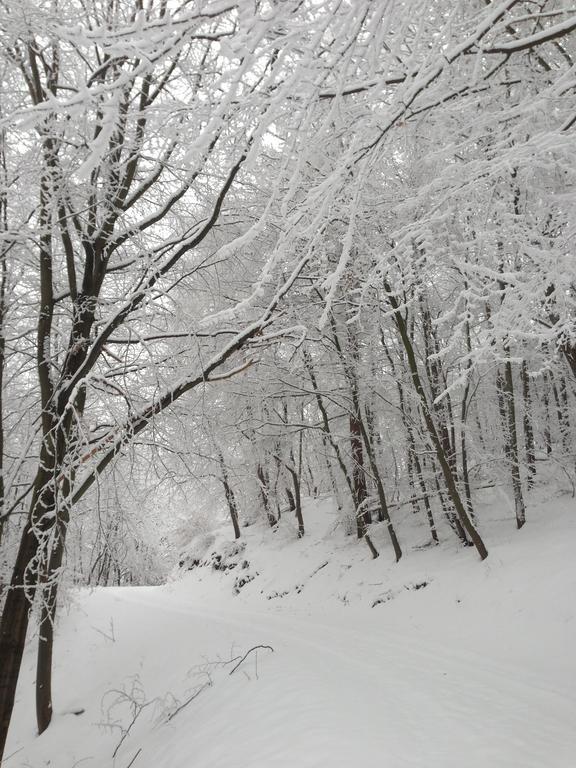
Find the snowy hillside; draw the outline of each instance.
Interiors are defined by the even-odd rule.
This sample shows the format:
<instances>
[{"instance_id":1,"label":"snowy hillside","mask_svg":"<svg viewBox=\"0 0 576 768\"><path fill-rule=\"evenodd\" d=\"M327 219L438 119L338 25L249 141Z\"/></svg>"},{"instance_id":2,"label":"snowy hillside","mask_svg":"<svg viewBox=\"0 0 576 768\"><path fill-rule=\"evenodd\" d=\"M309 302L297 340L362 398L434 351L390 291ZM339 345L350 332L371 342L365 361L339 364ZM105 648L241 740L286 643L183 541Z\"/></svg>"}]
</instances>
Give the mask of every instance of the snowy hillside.
<instances>
[{"instance_id":1,"label":"snowy hillside","mask_svg":"<svg viewBox=\"0 0 576 768\"><path fill-rule=\"evenodd\" d=\"M276 533L258 524L244 529L241 547L222 537L194 541L185 560L191 568L164 587L110 588L76 593L74 607L60 620L56 650L54 722L43 736L35 738L33 716L33 648L29 648L5 764L9 768L129 768L342 768L359 764L366 768L573 768L576 762L576 589L574 500L566 496L530 509L530 524L517 533L511 520L491 522L486 534L491 556L481 563L473 551L446 544L438 548L411 549L397 566L375 530L382 556L371 561L367 548L336 526L330 501L306 503L307 535L298 541L292 521L285 518Z\"/></svg>"}]
</instances>

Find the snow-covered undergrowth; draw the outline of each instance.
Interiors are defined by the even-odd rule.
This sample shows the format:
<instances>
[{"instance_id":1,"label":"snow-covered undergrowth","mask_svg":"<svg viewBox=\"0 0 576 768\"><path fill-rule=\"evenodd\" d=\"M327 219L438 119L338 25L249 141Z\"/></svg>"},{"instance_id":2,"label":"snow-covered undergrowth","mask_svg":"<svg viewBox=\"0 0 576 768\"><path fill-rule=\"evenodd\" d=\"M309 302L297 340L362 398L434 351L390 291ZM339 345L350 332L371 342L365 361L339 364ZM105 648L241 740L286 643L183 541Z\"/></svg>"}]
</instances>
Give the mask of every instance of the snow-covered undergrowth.
<instances>
[{"instance_id":1,"label":"snow-covered undergrowth","mask_svg":"<svg viewBox=\"0 0 576 768\"><path fill-rule=\"evenodd\" d=\"M421 547L427 540L407 515L400 531L413 542L399 564L394 564L382 529L372 531L382 556L372 561L367 548L337 526L331 501L309 501L305 507L306 536L299 541L292 521L284 518L275 533L259 524L244 529L242 543L233 543L226 532L192 542L175 579L164 587L82 590L59 622L55 670L55 718L43 737L35 737L33 714L33 647L28 648L5 767L109 768L343 768L572 768L576 765L576 517L574 499L541 489L533 495L528 524L518 533L501 498L488 499L480 512L490 557L482 564L474 552L450 540L438 547Z\"/></svg>"}]
</instances>

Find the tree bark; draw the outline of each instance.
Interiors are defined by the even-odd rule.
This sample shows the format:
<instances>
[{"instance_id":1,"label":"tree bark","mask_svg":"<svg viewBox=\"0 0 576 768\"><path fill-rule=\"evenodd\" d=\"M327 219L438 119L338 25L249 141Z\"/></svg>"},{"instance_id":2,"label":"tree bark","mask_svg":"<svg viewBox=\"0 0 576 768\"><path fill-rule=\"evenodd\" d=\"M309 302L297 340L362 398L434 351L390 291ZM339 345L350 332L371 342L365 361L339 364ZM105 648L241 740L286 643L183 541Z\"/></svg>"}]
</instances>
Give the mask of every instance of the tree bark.
<instances>
[{"instance_id":1,"label":"tree bark","mask_svg":"<svg viewBox=\"0 0 576 768\"><path fill-rule=\"evenodd\" d=\"M400 410L407 437L408 469L410 490L412 497L412 506L415 513L420 511L416 497L416 488L414 480L414 471L421 491L422 498L429 527L434 544L438 544L439 540L436 526L423 474L421 462L416 450L416 443L406 400L402 383L398 375L395 376L399 400ZM381 329L380 339L393 372L397 371L385 340L384 335Z\"/></svg>"},{"instance_id":2,"label":"tree bark","mask_svg":"<svg viewBox=\"0 0 576 768\"><path fill-rule=\"evenodd\" d=\"M523 421L525 445L526 463L528 473L527 484L529 489L533 487L536 470L534 435L532 423L531 409L532 410L529 379L526 361L523 359L521 369L523 403Z\"/></svg>"},{"instance_id":3,"label":"tree bark","mask_svg":"<svg viewBox=\"0 0 576 768\"><path fill-rule=\"evenodd\" d=\"M515 512L517 527L518 529L522 528L526 520L525 508L522 490L520 471L518 442L515 409L515 404L513 380L512 364L509 358L505 360L504 369L504 389L507 419L507 424L509 451L509 456L511 475L515 506Z\"/></svg>"},{"instance_id":4,"label":"tree bark","mask_svg":"<svg viewBox=\"0 0 576 768\"><path fill-rule=\"evenodd\" d=\"M269 525L273 527L277 524L277 520L271 510L270 504L267 474L260 463L258 463L256 472L258 480L259 488L263 506L266 514Z\"/></svg>"},{"instance_id":5,"label":"tree bark","mask_svg":"<svg viewBox=\"0 0 576 768\"><path fill-rule=\"evenodd\" d=\"M408 334L405 320L400 310L400 306L386 280L384 286L393 310L393 316L401 338L406 353L413 385L421 403L422 413L442 471L447 489L463 528L472 541L482 561L488 556L488 552L481 537L471 521L463 503L449 462L446 456L427 401L427 397L420 378L413 346Z\"/></svg>"},{"instance_id":6,"label":"tree bark","mask_svg":"<svg viewBox=\"0 0 576 768\"><path fill-rule=\"evenodd\" d=\"M310 379L315 396L316 403L322 419L323 439L330 445L350 493L351 498L354 509L357 509L358 503L355 494L354 487L339 446L334 437L331 430L328 414L318 386L317 380L310 355L308 350L304 350L304 363Z\"/></svg>"},{"instance_id":7,"label":"tree bark","mask_svg":"<svg viewBox=\"0 0 576 768\"><path fill-rule=\"evenodd\" d=\"M298 528L298 538L302 538L304 536L305 532L301 501L300 482L299 474L295 468L290 466L286 466L291 476L293 484L293 494L294 512L296 517Z\"/></svg>"},{"instance_id":8,"label":"tree bark","mask_svg":"<svg viewBox=\"0 0 576 768\"><path fill-rule=\"evenodd\" d=\"M375 458L373 445L366 428L360 419L359 424L364 442L372 473L376 486L382 518L386 524L388 533L395 553L396 563L402 558L402 551L390 515L384 488ZM365 530L364 535L367 535Z\"/></svg>"},{"instance_id":9,"label":"tree bark","mask_svg":"<svg viewBox=\"0 0 576 768\"><path fill-rule=\"evenodd\" d=\"M41 465L37 473L28 519L22 534L9 588L7 593L0 623L0 687L0 756L3 752L13 708L20 667L24 650L30 611L39 585L37 571L40 566L39 558L43 544L41 540L51 525L50 517L55 511L54 489L52 483L53 474L50 460L54 458L53 448L47 448L44 442L41 454Z\"/></svg>"},{"instance_id":10,"label":"tree bark","mask_svg":"<svg viewBox=\"0 0 576 768\"><path fill-rule=\"evenodd\" d=\"M226 499L235 537L235 539L239 539L241 535L239 524L237 505L235 495L229 481L227 469L221 449L217 449L218 460L220 465L223 485Z\"/></svg>"}]
</instances>

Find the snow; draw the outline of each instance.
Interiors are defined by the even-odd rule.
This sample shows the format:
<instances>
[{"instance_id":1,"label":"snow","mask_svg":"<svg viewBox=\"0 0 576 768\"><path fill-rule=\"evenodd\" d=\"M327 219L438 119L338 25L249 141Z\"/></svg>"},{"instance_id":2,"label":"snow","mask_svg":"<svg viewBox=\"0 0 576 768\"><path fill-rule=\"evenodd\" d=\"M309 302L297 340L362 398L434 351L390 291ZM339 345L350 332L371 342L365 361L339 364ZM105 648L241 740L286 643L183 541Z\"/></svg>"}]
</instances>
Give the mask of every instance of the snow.
<instances>
[{"instance_id":1,"label":"snow","mask_svg":"<svg viewBox=\"0 0 576 768\"><path fill-rule=\"evenodd\" d=\"M54 722L43 736L35 737L33 718L34 647L28 648L5 765L9 768L96 766L105 768L343 768L359 763L365 768L572 768L576 763L576 571L573 552L576 529L573 498L546 498L544 490L529 508L529 522L519 533L496 495L481 511L490 554L485 563L450 540L440 547L406 548L404 558L396 566L379 527L371 533L382 555L376 560L338 525L330 501L308 501L305 508L306 536L298 541L294 523L285 517L276 533L257 523L243 530L245 546L232 545L226 532L192 543L188 560L206 561L163 587L80 590L59 623L56 653ZM230 674L242 656L256 645L272 646L255 650ZM408 515L403 522L404 538L412 520ZM141 712L123 740L131 720L142 705ZM178 713L176 708L196 694Z\"/></svg>"}]
</instances>

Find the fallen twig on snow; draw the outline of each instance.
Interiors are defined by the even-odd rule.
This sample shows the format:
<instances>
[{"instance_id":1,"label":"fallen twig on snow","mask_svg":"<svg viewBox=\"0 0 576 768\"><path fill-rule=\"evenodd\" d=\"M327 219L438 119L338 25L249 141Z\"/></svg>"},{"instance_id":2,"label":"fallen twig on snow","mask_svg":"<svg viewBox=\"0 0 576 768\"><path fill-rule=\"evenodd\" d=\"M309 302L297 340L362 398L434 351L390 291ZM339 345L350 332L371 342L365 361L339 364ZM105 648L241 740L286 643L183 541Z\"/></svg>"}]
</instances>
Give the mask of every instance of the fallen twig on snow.
<instances>
[{"instance_id":1,"label":"fallen twig on snow","mask_svg":"<svg viewBox=\"0 0 576 768\"><path fill-rule=\"evenodd\" d=\"M135 754L134 756L126 768L130 768L134 763L139 755L142 751L142 748L140 748Z\"/></svg>"},{"instance_id":2,"label":"fallen twig on snow","mask_svg":"<svg viewBox=\"0 0 576 768\"><path fill-rule=\"evenodd\" d=\"M202 685L198 690L197 690L185 701L175 709L172 713L168 715L167 720L168 721L172 720L176 715L203 692L206 688L211 686L212 682L210 681Z\"/></svg>"},{"instance_id":3,"label":"fallen twig on snow","mask_svg":"<svg viewBox=\"0 0 576 768\"><path fill-rule=\"evenodd\" d=\"M244 655L232 669L228 675L232 675L240 666L244 662L251 652L255 651L259 649L267 649L274 653L274 649L268 645L256 645L248 650Z\"/></svg>"}]
</instances>

